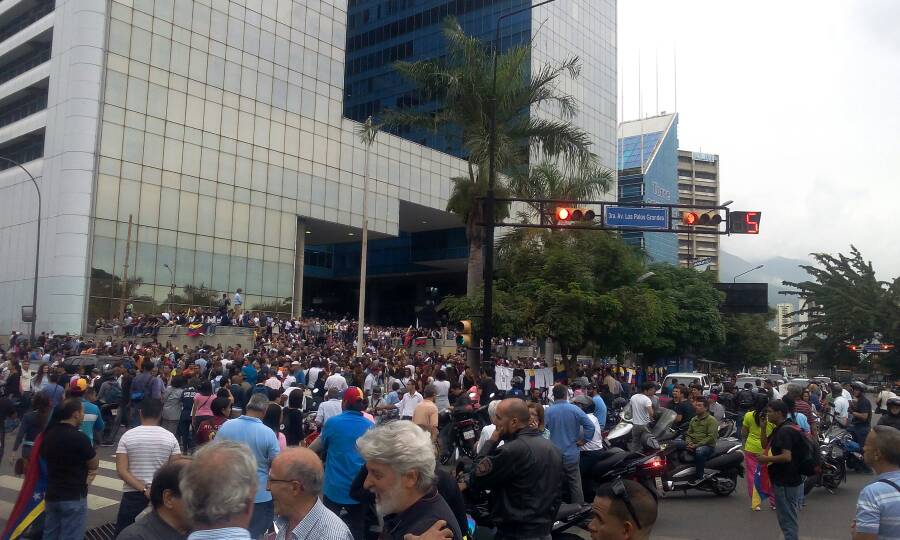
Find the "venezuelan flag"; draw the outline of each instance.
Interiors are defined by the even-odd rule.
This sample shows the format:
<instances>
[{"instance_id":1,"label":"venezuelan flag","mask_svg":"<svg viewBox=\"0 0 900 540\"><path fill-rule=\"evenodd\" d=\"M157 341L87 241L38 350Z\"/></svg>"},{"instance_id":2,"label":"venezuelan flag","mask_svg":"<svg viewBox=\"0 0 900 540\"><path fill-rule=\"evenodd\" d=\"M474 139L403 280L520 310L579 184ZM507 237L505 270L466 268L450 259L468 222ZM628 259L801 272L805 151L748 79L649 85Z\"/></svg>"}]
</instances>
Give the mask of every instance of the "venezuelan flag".
<instances>
[{"instance_id":1,"label":"venezuelan flag","mask_svg":"<svg viewBox=\"0 0 900 540\"><path fill-rule=\"evenodd\" d=\"M40 457L41 446L44 434L40 434L35 440L32 450L26 475L19 494L2 535L3 540L17 540L35 523L45 510L44 498L48 483L46 463Z\"/></svg>"}]
</instances>

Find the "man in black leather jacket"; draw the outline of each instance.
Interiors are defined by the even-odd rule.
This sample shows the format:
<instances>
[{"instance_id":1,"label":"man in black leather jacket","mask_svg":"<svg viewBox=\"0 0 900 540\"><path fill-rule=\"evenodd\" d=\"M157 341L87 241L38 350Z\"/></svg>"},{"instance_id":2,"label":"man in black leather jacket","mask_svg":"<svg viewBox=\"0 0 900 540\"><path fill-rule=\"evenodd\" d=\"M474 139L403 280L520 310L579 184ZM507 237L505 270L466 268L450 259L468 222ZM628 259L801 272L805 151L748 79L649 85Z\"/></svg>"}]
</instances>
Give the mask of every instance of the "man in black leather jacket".
<instances>
[{"instance_id":1,"label":"man in black leather jacket","mask_svg":"<svg viewBox=\"0 0 900 540\"><path fill-rule=\"evenodd\" d=\"M562 487L564 475L562 457L555 445L536 430L528 427L529 411L524 401L516 397L502 400L496 411L496 430L477 457L474 468L464 485L466 489L491 491L491 514L497 527L497 533L494 538L498 540L549 540L553 524L561 502ZM505 444L498 448L501 439Z\"/></svg>"}]
</instances>

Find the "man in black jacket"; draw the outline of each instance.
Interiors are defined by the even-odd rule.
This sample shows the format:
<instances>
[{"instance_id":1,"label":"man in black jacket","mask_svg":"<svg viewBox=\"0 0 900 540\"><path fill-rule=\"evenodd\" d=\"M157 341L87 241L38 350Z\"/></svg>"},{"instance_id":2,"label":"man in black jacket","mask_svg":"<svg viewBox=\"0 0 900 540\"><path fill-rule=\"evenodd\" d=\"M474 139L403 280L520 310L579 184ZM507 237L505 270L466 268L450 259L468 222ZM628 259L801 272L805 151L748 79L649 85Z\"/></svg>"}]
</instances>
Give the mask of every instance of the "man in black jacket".
<instances>
[{"instance_id":1,"label":"man in black jacket","mask_svg":"<svg viewBox=\"0 0 900 540\"><path fill-rule=\"evenodd\" d=\"M491 513L497 527L496 540L549 540L553 524L560 506L564 474L562 457L555 445L536 430L528 427L529 412L525 402L517 398L510 398L502 401L496 411L496 430L477 457L474 469L462 487L475 490L491 490ZM505 444L498 448L501 439Z\"/></svg>"}]
</instances>

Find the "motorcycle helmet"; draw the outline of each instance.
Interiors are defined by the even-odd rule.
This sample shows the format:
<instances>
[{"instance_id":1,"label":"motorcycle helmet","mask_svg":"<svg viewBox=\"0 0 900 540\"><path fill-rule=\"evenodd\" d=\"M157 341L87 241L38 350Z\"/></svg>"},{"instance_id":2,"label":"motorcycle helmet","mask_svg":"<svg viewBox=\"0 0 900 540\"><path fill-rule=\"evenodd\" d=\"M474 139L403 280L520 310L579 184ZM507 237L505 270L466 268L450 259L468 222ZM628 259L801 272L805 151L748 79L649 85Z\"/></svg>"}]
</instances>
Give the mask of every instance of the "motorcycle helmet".
<instances>
[{"instance_id":1,"label":"motorcycle helmet","mask_svg":"<svg viewBox=\"0 0 900 540\"><path fill-rule=\"evenodd\" d=\"M852 389L857 390L863 392L865 392L867 388L866 385L859 381L855 381L850 385Z\"/></svg>"},{"instance_id":2,"label":"motorcycle helmet","mask_svg":"<svg viewBox=\"0 0 900 540\"><path fill-rule=\"evenodd\" d=\"M574 398L572 402L586 413L589 414L593 414L595 410L595 405L592 400L588 397L583 395L579 395Z\"/></svg>"},{"instance_id":3,"label":"motorcycle helmet","mask_svg":"<svg viewBox=\"0 0 900 540\"><path fill-rule=\"evenodd\" d=\"M886 402L887 407L898 406L900 406L900 397L891 397L893 398L889 398Z\"/></svg>"},{"instance_id":4,"label":"motorcycle helmet","mask_svg":"<svg viewBox=\"0 0 900 540\"><path fill-rule=\"evenodd\" d=\"M619 409L624 408L627 404L628 406L628 400L620 397L615 399L612 403L612 407L615 409Z\"/></svg>"}]
</instances>

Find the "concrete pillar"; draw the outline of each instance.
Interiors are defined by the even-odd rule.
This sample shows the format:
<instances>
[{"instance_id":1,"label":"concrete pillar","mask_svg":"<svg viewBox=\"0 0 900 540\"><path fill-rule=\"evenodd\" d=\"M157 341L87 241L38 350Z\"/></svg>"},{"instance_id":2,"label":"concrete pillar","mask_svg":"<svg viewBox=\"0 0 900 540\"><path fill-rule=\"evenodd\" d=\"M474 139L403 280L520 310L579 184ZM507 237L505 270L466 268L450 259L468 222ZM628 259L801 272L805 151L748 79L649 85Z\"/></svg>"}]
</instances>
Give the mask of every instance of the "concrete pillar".
<instances>
[{"instance_id":1,"label":"concrete pillar","mask_svg":"<svg viewBox=\"0 0 900 540\"><path fill-rule=\"evenodd\" d=\"M305 249L306 227L305 221L301 218L298 218L296 237L294 271L294 279L292 301L292 313L294 317L298 319L302 317L303 291L303 285L305 262Z\"/></svg>"}]
</instances>

